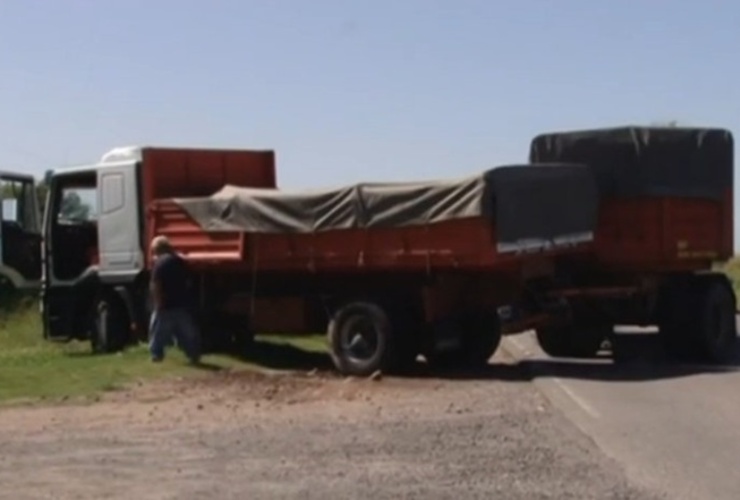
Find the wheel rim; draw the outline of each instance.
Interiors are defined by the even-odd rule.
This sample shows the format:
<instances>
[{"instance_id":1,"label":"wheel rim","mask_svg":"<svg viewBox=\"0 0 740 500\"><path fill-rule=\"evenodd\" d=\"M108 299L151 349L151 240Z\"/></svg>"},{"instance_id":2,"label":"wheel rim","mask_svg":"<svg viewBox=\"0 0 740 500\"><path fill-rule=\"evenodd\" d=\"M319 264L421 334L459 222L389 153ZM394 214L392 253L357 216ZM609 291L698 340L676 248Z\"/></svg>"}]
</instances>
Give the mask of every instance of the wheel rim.
<instances>
[{"instance_id":1,"label":"wheel rim","mask_svg":"<svg viewBox=\"0 0 740 500\"><path fill-rule=\"evenodd\" d=\"M347 320L346 326L343 330L341 337L341 348L343 353L350 361L363 363L367 362L375 357L380 346L380 336L376 327L373 321L367 318L360 316L356 316Z\"/></svg>"}]
</instances>

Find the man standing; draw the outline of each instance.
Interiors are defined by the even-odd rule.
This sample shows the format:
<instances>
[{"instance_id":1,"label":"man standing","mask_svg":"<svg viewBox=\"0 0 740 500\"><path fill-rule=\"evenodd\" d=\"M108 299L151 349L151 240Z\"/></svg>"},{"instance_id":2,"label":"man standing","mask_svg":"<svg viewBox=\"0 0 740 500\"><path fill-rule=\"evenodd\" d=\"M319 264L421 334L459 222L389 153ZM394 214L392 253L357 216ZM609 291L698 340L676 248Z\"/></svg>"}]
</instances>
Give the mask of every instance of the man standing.
<instances>
[{"instance_id":1,"label":"man standing","mask_svg":"<svg viewBox=\"0 0 740 500\"><path fill-rule=\"evenodd\" d=\"M165 345L170 345L173 335L177 343L192 363L198 363L200 356L200 334L189 310L190 300L190 284L188 268L185 260L176 253L165 236L157 236L152 240L151 250L155 260L151 274L150 290L153 303L153 309L150 325L150 353L153 361L158 362L164 359Z\"/></svg>"}]
</instances>

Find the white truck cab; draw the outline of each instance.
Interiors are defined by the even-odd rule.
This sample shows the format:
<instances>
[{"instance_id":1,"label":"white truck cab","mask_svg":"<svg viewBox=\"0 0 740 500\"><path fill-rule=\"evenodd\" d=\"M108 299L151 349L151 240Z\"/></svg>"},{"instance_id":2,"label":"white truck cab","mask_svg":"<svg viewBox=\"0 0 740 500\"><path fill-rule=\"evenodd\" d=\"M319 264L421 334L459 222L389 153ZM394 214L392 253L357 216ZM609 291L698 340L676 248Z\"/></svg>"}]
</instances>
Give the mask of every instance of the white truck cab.
<instances>
[{"instance_id":1,"label":"white truck cab","mask_svg":"<svg viewBox=\"0 0 740 500\"><path fill-rule=\"evenodd\" d=\"M46 175L46 183L49 188L43 226L43 280L41 298L45 337L50 339L91 338L95 347L98 338L101 351L117 349L128 332L116 332L115 337L105 326L110 315L122 314L130 290L144 268L143 217L140 198L140 175L141 149L136 147L111 149L97 163L49 171ZM120 328L121 322L112 321Z\"/></svg>"},{"instance_id":2,"label":"white truck cab","mask_svg":"<svg viewBox=\"0 0 740 500\"><path fill-rule=\"evenodd\" d=\"M274 152L267 150L236 150L172 148L151 146L116 147L106 153L95 163L47 171L45 179L46 197L43 220L39 217L35 183L31 177L14 174L0 174L3 189L0 275L18 287L40 288L40 306L45 338L51 340L90 339L94 352L114 352L126 346L130 341L147 339L150 306L147 261L147 211L153 201L161 197L206 195L228 183L241 183L246 186L275 187L275 169ZM210 325L224 317L224 343L235 337L228 328L242 328L241 323L228 318L220 298L198 293L199 313Z\"/></svg>"}]
</instances>

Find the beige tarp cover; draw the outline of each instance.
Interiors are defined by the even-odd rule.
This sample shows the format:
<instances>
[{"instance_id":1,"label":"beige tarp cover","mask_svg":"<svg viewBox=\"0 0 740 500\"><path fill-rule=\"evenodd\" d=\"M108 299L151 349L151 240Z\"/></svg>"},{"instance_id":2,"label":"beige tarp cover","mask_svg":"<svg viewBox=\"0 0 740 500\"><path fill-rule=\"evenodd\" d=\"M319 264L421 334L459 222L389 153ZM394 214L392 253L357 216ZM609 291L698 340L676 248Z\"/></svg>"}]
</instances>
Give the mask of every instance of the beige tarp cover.
<instances>
[{"instance_id":1,"label":"beige tarp cover","mask_svg":"<svg viewBox=\"0 0 740 500\"><path fill-rule=\"evenodd\" d=\"M364 183L331 189L311 190L284 190L227 186L211 196L199 198L179 198L174 200L206 231L243 231L257 233L310 233L341 229L391 227L426 225L457 219L484 217L496 221L498 239L513 241L530 238L551 238L594 230L598 206L598 196L593 178L586 167L575 165L563 165L559 168L525 165L500 167L474 175L457 179L421 182L385 183Z\"/></svg>"}]
</instances>

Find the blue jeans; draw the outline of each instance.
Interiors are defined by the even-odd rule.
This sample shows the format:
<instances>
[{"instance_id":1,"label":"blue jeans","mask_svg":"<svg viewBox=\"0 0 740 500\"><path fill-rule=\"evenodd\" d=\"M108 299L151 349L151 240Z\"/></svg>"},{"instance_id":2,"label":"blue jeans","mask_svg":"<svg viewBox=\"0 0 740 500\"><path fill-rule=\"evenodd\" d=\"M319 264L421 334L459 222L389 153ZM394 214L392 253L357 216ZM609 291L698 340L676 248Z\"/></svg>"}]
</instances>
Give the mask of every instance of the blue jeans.
<instances>
[{"instance_id":1,"label":"blue jeans","mask_svg":"<svg viewBox=\"0 0 740 500\"><path fill-rule=\"evenodd\" d=\"M191 315L185 308L175 308L156 311L152 313L150 320L150 353L153 359L160 360L164 358L165 346L172 345L173 336L179 348L184 352L191 362L197 362L200 357L200 333Z\"/></svg>"}]
</instances>

